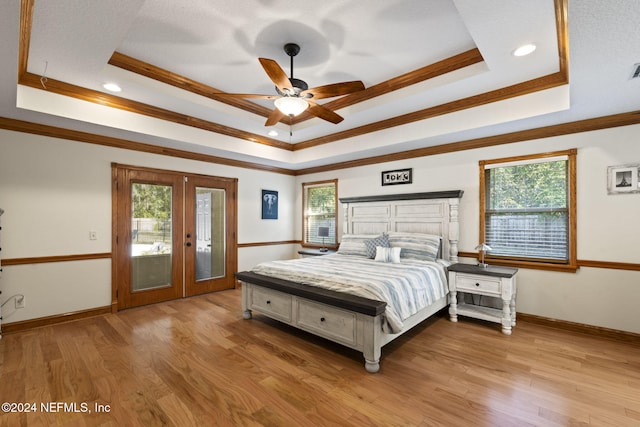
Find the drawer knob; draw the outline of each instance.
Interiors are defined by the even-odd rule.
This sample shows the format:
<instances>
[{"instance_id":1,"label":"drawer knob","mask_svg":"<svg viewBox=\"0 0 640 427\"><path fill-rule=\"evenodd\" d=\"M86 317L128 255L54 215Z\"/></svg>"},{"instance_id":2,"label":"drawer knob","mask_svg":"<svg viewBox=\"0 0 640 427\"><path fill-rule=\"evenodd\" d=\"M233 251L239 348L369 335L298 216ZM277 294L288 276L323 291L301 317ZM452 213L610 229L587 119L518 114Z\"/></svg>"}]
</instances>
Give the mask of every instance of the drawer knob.
<instances>
[{"instance_id":1,"label":"drawer knob","mask_svg":"<svg viewBox=\"0 0 640 427\"><path fill-rule=\"evenodd\" d=\"M476 283L476 286L480 286L480 284L478 283Z\"/></svg>"},{"instance_id":2,"label":"drawer knob","mask_svg":"<svg viewBox=\"0 0 640 427\"><path fill-rule=\"evenodd\" d=\"M266 301L267 304L271 304L271 301L269 300Z\"/></svg>"},{"instance_id":3,"label":"drawer knob","mask_svg":"<svg viewBox=\"0 0 640 427\"><path fill-rule=\"evenodd\" d=\"M326 321L325 320L325 317L321 317L320 320L322 322Z\"/></svg>"}]
</instances>

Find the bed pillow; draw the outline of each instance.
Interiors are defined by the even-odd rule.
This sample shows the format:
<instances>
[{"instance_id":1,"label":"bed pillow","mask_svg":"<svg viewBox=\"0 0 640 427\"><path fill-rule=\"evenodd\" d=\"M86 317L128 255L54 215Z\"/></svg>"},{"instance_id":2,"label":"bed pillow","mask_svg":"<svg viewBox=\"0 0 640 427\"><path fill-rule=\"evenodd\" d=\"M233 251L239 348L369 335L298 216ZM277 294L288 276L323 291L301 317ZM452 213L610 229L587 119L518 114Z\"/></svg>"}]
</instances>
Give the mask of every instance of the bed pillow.
<instances>
[{"instance_id":1,"label":"bed pillow","mask_svg":"<svg viewBox=\"0 0 640 427\"><path fill-rule=\"evenodd\" d=\"M364 242L367 240L375 238L381 235L357 234L346 234L342 236L340 245L338 249L338 254L349 255L354 255L358 256L367 257L368 255L366 246Z\"/></svg>"},{"instance_id":2,"label":"bed pillow","mask_svg":"<svg viewBox=\"0 0 640 427\"><path fill-rule=\"evenodd\" d=\"M393 232L389 232L388 237L391 248L398 247L402 248L401 254L401 258L414 259L428 261L435 261L438 256L440 250L441 240L441 236L419 233Z\"/></svg>"},{"instance_id":3,"label":"bed pillow","mask_svg":"<svg viewBox=\"0 0 640 427\"><path fill-rule=\"evenodd\" d=\"M378 246L376 249L375 261L383 262L400 263L402 258L400 256L401 252L401 247L395 247L394 248L388 247L384 247Z\"/></svg>"},{"instance_id":4,"label":"bed pillow","mask_svg":"<svg viewBox=\"0 0 640 427\"><path fill-rule=\"evenodd\" d=\"M373 259L376 257L376 247L390 247L388 237L385 232L381 235L364 241L366 249L368 258Z\"/></svg>"}]
</instances>

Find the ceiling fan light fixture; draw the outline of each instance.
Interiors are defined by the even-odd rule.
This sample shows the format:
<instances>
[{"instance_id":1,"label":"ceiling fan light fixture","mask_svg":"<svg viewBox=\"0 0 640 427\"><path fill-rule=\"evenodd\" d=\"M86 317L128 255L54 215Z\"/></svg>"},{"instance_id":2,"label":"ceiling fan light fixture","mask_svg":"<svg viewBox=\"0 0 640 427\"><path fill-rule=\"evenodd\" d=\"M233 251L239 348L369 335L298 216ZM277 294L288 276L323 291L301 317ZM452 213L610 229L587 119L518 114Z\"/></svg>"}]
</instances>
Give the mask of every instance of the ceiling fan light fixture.
<instances>
[{"instance_id":1,"label":"ceiling fan light fixture","mask_svg":"<svg viewBox=\"0 0 640 427\"><path fill-rule=\"evenodd\" d=\"M307 109L309 105L307 101L302 98L296 97L282 97L275 100L274 104L282 113L288 116L296 116L300 114Z\"/></svg>"}]
</instances>

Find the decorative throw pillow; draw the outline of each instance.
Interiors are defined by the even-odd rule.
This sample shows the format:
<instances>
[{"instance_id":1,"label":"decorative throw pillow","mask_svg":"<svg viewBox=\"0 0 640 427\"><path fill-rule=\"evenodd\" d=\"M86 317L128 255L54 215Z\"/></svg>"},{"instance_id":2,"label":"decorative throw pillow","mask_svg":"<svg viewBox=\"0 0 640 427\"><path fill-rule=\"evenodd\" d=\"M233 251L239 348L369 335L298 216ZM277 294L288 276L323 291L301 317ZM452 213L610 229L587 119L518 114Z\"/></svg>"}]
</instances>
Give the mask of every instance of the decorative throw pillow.
<instances>
[{"instance_id":1,"label":"decorative throw pillow","mask_svg":"<svg viewBox=\"0 0 640 427\"><path fill-rule=\"evenodd\" d=\"M376 249L375 261L384 262L401 263L400 253L401 255L401 247L395 247L394 248L388 247L382 247L378 246Z\"/></svg>"},{"instance_id":2,"label":"decorative throw pillow","mask_svg":"<svg viewBox=\"0 0 640 427\"><path fill-rule=\"evenodd\" d=\"M372 239L380 236L376 235L368 235L363 234L359 235L355 234L346 234L342 236L340 245L337 252L344 255L353 255L366 257L368 256L367 249L364 242L367 240Z\"/></svg>"},{"instance_id":3,"label":"decorative throw pillow","mask_svg":"<svg viewBox=\"0 0 640 427\"><path fill-rule=\"evenodd\" d=\"M387 236L384 232L383 234L374 238L370 239L364 241L367 253L367 257L371 259L375 258L376 254L376 247L389 247L389 241Z\"/></svg>"},{"instance_id":4,"label":"decorative throw pillow","mask_svg":"<svg viewBox=\"0 0 640 427\"><path fill-rule=\"evenodd\" d=\"M419 233L389 232L388 236L390 247L402 247L401 257L404 258L431 261L435 261L439 255L441 240L441 236Z\"/></svg>"}]
</instances>

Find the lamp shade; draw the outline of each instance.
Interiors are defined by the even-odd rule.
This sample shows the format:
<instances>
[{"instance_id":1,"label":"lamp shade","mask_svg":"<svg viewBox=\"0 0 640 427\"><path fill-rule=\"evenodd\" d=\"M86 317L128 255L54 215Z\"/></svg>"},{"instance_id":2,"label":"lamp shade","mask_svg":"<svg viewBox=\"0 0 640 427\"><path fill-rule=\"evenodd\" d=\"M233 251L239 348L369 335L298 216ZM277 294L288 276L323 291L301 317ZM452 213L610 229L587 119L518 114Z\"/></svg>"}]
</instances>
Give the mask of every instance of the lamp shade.
<instances>
[{"instance_id":1,"label":"lamp shade","mask_svg":"<svg viewBox=\"0 0 640 427\"><path fill-rule=\"evenodd\" d=\"M329 227L324 226L320 226L319 228L318 226L318 236L321 237L328 237L329 235Z\"/></svg>"},{"instance_id":2,"label":"lamp shade","mask_svg":"<svg viewBox=\"0 0 640 427\"><path fill-rule=\"evenodd\" d=\"M296 97L287 96L276 99L274 103L277 108L284 114L291 116L297 116L309 107L307 101L302 98Z\"/></svg>"},{"instance_id":3,"label":"lamp shade","mask_svg":"<svg viewBox=\"0 0 640 427\"><path fill-rule=\"evenodd\" d=\"M475 247L476 250L485 252L490 251L493 249L483 241L482 243Z\"/></svg>"}]
</instances>

